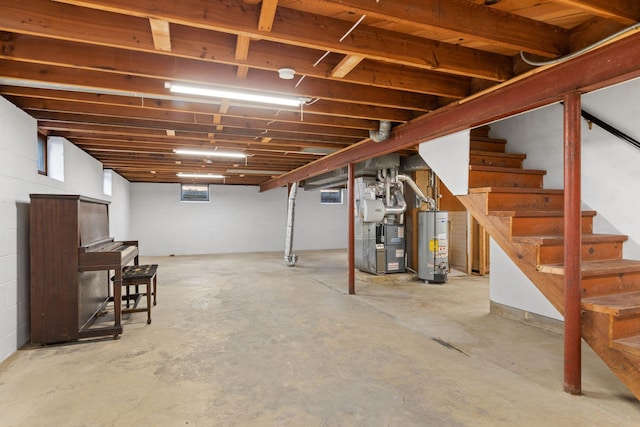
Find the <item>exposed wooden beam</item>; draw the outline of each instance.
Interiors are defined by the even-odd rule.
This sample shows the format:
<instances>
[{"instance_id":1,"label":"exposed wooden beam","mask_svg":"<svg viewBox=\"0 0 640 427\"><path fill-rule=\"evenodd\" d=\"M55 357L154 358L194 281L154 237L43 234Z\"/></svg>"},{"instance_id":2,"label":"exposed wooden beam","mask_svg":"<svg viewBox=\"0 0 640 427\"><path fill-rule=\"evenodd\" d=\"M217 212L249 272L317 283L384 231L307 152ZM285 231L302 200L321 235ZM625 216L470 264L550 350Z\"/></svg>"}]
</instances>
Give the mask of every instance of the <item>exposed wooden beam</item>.
<instances>
[{"instance_id":1,"label":"exposed wooden beam","mask_svg":"<svg viewBox=\"0 0 640 427\"><path fill-rule=\"evenodd\" d=\"M64 3L140 17L152 17L183 25L233 34L243 34L277 42L285 41L289 44L325 51L337 52L347 55L358 55L381 61L497 81L504 81L512 76L511 58L459 46L446 44L422 38L361 25L344 40L340 39L350 24L338 19L315 15L284 8L276 9L277 20L270 32L260 31L251 32L252 22L259 13L257 6L248 5L240 0L210 0L205 3L200 0L184 0L179 3L169 0L141 0L134 2L126 0L57 0ZM216 10L224 10L224 13L210 13Z\"/></svg>"},{"instance_id":2,"label":"exposed wooden beam","mask_svg":"<svg viewBox=\"0 0 640 427\"><path fill-rule=\"evenodd\" d=\"M261 192L283 186L290 182L303 180L309 177L345 166L350 163L397 151L442 136L481 125L558 101L567 93L578 91L584 93L625 81L640 76L640 49L636 49L640 41L640 32L565 62L546 68L535 70L525 78L519 78L485 94L451 104L394 129L389 139L382 144L365 141L316 161L261 185Z\"/></svg>"},{"instance_id":3,"label":"exposed wooden beam","mask_svg":"<svg viewBox=\"0 0 640 427\"><path fill-rule=\"evenodd\" d=\"M72 102L107 105L117 108L126 107L136 107L166 111L199 113L216 115L221 117L219 106L203 103L167 100L150 98L143 99L133 96L127 96L100 94L101 95L81 92L31 88L12 86L0 86L0 94L7 97L13 97L19 104L19 98L35 98L41 100L47 99ZM300 123L300 115L298 111L285 111L267 110L242 106L244 107L231 107L225 114L231 117L247 119L276 120L283 122ZM349 117L328 116L305 112L305 124L365 129L374 129L378 126L378 122L374 120L356 119Z\"/></svg>"},{"instance_id":4,"label":"exposed wooden beam","mask_svg":"<svg viewBox=\"0 0 640 427\"><path fill-rule=\"evenodd\" d=\"M152 127L166 129L169 123L173 130L187 129L194 130L201 129L206 133L213 125L219 133L223 128L232 134L235 129L240 129L258 132L290 132L294 134L300 133L311 139L318 135L331 136L337 138L352 138L354 142L366 138L368 134L368 130L330 127L305 124L260 120L249 120L240 118L224 117L219 124L207 114L184 113L142 109L133 107L122 107L116 110L108 106L98 105L83 105L73 104L57 101L42 101L33 99L19 101L20 108L29 111L39 118L48 119L57 118L68 121L75 122L86 120L86 122L123 125L138 125L142 127Z\"/></svg>"},{"instance_id":5,"label":"exposed wooden beam","mask_svg":"<svg viewBox=\"0 0 640 427\"><path fill-rule=\"evenodd\" d=\"M150 25L155 49L158 50L169 52L171 51L171 42L169 22L152 18L149 18Z\"/></svg>"},{"instance_id":6,"label":"exposed wooden beam","mask_svg":"<svg viewBox=\"0 0 640 427\"><path fill-rule=\"evenodd\" d=\"M618 22L601 18L593 18L571 29L569 46L571 52L575 52L600 41L622 30L627 26Z\"/></svg>"},{"instance_id":7,"label":"exposed wooden beam","mask_svg":"<svg viewBox=\"0 0 640 427\"><path fill-rule=\"evenodd\" d=\"M75 113L53 112L26 109L30 115L42 122L55 123L85 123L88 128L89 124L120 127L138 127L150 130L154 129L164 132L168 122L149 119L143 119L89 115L80 116ZM363 138L322 133L313 133L303 134L299 132L285 129L269 130L267 136L264 129L226 126L223 132L216 133L217 137L223 135L227 136L231 135L240 137L257 138L268 136L273 138L296 141L300 144L314 146L316 142L335 142L339 144L351 144ZM177 132L198 132L204 135L215 130L215 125L208 123L194 123L172 122L171 126ZM66 129L61 125L53 125L51 129Z\"/></svg>"},{"instance_id":8,"label":"exposed wooden beam","mask_svg":"<svg viewBox=\"0 0 640 427\"><path fill-rule=\"evenodd\" d=\"M226 114L229 110L231 103L230 105L230 100L226 99L223 99L220 105L220 106L219 110L220 114Z\"/></svg>"},{"instance_id":9,"label":"exposed wooden beam","mask_svg":"<svg viewBox=\"0 0 640 427\"><path fill-rule=\"evenodd\" d=\"M296 88L288 82L279 79L275 73L259 70L252 71L252 78L238 83L234 67L182 58L174 58L164 55L137 53L134 61L130 52L104 47L54 40L43 40L28 36L20 36L11 41L1 42L0 58L19 59L23 61L74 67L108 73L115 73L180 81L206 85L210 83L212 74L216 76L216 85L246 89L314 98L323 98L356 103L414 109L426 111L435 107L435 99L423 94L404 94L398 91L386 89L373 89L365 85L355 86L347 83L309 78L300 87ZM76 56L82 57L91 67L77 64Z\"/></svg>"},{"instance_id":10,"label":"exposed wooden beam","mask_svg":"<svg viewBox=\"0 0 640 427\"><path fill-rule=\"evenodd\" d=\"M347 55L335 66L331 72L331 76L337 78L342 78L348 74L364 60L364 57L360 56L351 55Z\"/></svg>"},{"instance_id":11,"label":"exposed wooden beam","mask_svg":"<svg viewBox=\"0 0 640 427\"><path fill-rule=\"evenodd\" d=\"M278 0L262 0L260 9L260 13L258 25L258 30L269 32L272 28L278 4Z\"/></svg>"},{"instance_id":12,"label":"exposed wooden beam","mask_svg":"<svg viewBox=\"0 0 640 427\"><path fill-rule=\"evenodd\" d=\"M235 59L242 61L246 60L248 56L251 38L245 35L238 35L236 44L235 53Z\"/></svg>"},{"instance_id":13,"label":"exposed wooden beam","mask_svg":"<svg viewBox=\"0 0 640 427\"><path fill-rule=\"evenodd\" d=\"M567 41L567 35L564 29L503 11L489 8L467 1L437 0L421 0L417 1L397 0L372 1L367 0L326 0L357 15L365 14L369 17L408 25L429 31L446 29L460 35L461 39L479 40L516 50L521 50L545 56L557 56L564 52Z\"/></svg>"},{"instance_id":14,"label":"exposed wooden beam","mask_svg":"<svg viewBox=\"0 0 640 427\"><path fill-rule=\"evenodd\" d=\"M613 20L626 25L632 25L640 21L640 3L636 0L555 0L556 3L560 3L572 7L583 10L594 15Z\"/></svg>"},{"instance_id":15,"label":"exposed wooden beam","mask_svg":"<svg viewBox=\"0 0 640 427\"><path fill-rule=\"evenodd\" d=\"M235 53L235 59L239 61L245 61L248 57L250 41L250 37L243 35L238 35L237 38ZM237 79L244 80L247 78L249 67L245 65L239 65L237 69L236 74Z\"/></svg>"},{"instance_id":16,"label":"exposed wooden beam","mask_svg":"<svg viewBox=\"0 0 640 427\"><path fill-rule=\"evenodd\" d=\"M236 73L236 78L239 80L246 80L248 75L249 67L245 66L238 66Z\"/></svg>"},{"instance_id":17,"label":"exposed wooden beam","mask_svg":"<svg viewBox=\"0 0 640 427\"><path fill-rule=\"evenodd\" d=\"M16 0L5 0L0 15L0 29L21 33L66 40L75 40L143 52L156 52L149 32L147 20L130 16L117 16L99 10L81 9L47 0L31 0L27 2ZM317 52L301 47L262 41L259 49L254 48L245 62L241 63L235 59L235 35L213 32L186 26L172 27L172 55L235 65L242 65L274 71L285 65L293 68L303 75L321 78L328 76L334 65L324 61L316 67L312 66L317 58ZM396 85L407 90L455 98L467 96L469 89L468 81L440 73L404 67L400 68L387 64L365 60L367 67L360 66L343 80L380 87L392 87Z\"/></svg>"},{"instance_id":18,"label":"exposed wooden beam","mask_svg":"<svg viewBox=\"0 0 640 427\"><path fill-rule=\"evenodd\" d=\"M42 74L46 74L49 82L77 87L79 83L88 88L95 88L97 94L101 93L99 89L114 91L120 91L133 97L138 97L138 103L144 102L145 96L152 98L156 97L160 98L166 95L161 82L138 77L113 75L108 77L99 72L76 70L63 67L46 66L15 61L0 60L0 67L3 71L3 75L11 78L38 81L42 80ZM405 122L415 117L415 113L407 110L403 110L359 104L348 104L326 100L322 100L305 107L305 114L312 113L337 117L348 117L378 120L388 120L398 122ZM230 100L220 100L219 114L226 114L231 106ZM296 110L282 108L275 111L287 111L300 113ZM216 101L212 100L209 104L216 105ZM274 111L274 107L265 109Z\"/></svg>"}]
</instances>

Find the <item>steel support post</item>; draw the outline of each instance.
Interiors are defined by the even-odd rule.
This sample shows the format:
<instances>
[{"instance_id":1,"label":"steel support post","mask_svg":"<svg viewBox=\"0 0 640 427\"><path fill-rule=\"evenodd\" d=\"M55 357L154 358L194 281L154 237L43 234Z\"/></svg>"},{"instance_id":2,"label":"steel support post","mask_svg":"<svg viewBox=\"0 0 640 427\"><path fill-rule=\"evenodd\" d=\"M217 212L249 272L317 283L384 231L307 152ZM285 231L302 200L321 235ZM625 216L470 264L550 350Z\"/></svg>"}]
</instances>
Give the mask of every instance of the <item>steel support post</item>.
<instances>
[{"instance_id":1,"label":"steel support post","mask_svg":"<svg viewBox=\"0 0 640 427\"><path fill-rule=\"evenodd\" d=\"M581 95L575 91L564 96L564 267L564 391L571 394L581 394Z\"/></svg>"},{"instance_id":2,"label":"steel support post","mask_svg":"<svg viewBox=\"0 0 640 427\"><path fill-rule=\"evenodd\" d=\"M355 194L354 187L355 183L354 178L354 164L349 162L348 167L348 225L348 291L351 295L355 294L355 261L354 263L355 255L355 219L354 215L355 209Z\"/></svg>"}]
</instances>

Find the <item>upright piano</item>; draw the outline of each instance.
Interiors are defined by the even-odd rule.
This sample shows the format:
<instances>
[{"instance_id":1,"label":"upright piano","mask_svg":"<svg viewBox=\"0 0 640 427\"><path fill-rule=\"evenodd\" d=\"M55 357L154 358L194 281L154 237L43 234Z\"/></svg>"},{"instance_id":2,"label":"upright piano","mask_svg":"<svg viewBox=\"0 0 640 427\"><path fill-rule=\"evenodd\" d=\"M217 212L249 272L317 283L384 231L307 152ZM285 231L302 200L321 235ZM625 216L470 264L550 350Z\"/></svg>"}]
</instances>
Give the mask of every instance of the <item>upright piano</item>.
<instances>
[{"instance_id":1,"label":"upright piano","mask_svg":"<svg viewBox=\"0 0 640 427\"><path fill-rule=\"evenodd\" d=\"M83 338L111 335L115 337L122 333L121 316L121 295L122 267L132 262L138 265L138 241L115 241L109 234L108 202L78 195L30 194L30 264L31 342L44 344L71 341ZM113 322L95 322L105 311L106 305L113 299ZM115 272L112 297L109 277L111 269Z\"/></svg>"}]
</instances>

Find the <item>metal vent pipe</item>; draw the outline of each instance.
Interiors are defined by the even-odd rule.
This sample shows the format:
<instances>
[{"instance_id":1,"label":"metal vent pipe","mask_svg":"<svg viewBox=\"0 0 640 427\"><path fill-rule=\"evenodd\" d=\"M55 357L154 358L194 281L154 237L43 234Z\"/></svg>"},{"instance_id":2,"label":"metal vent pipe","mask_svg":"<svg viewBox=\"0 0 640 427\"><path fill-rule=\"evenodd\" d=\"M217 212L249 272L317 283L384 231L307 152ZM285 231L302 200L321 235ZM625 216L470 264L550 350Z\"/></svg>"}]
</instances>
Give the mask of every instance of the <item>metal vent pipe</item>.
<instances>
[{"instance_id":1,"label":"metal vent pipe","mask_svg":"<svg viewBox=\"0 0 640 427\"><path fill-rule=\"evenodd\" d=\"M401 190L400 188L396 188L393 193L395 197L396 201L396 205L392 207L387 206L385 209L385 215L401 215L406 211L407 205Z\"/></svg>"},{"instance_id":2,"label":"metal vent pipe","mask_svg":"<svg viewBox=\"0 0 640 427\"><path fill-rule=\"evenodd\" d=\"M424 194L413 180L408 176L399 174L396 178L400 181L407 182L412 189L420 200L428 204L430 210L436 210L435 200L427 197Z\"/></svg>"},{"instance_id":3,"label":"metal vent pipe","mask_svg":"<svg viewBox=\"0 0 640 427\"><path fill-rule=\"evenodd\" d=\"M369 131L370 139L377 143L382 142L388 139L390 135L391 127L391 122L387 120L381 120L379 124L379 130L376 131L372 130Z\"/></svg>"},{"instance_id":4,"label":"metal vent pipe","mask_svg":"<svg viewBox=\"0 0 640 427\"><path fill-rule=\"evenodd\" d=\"M288 201L287 228L286 233L285 250L284 259L288 266L292 267L296 265L298 258L298 256L292 253L293 238L294 226L294 222L295 200L297 192L298 187L298 183L297 181L292 184L289 194Z\"/></svg>"}]
</instances>

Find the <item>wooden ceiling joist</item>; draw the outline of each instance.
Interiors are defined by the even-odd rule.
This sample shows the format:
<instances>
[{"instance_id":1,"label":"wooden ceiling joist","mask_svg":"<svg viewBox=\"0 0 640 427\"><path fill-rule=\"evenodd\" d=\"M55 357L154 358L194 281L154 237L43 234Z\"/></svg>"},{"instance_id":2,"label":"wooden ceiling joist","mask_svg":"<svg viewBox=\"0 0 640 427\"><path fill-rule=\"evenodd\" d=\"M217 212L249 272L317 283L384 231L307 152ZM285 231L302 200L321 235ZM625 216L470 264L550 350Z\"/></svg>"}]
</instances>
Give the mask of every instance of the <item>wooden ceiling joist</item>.
<instances>
[{"instance_id":1,"label":"wooden ceiling joist","mask_svg":"<svg viewBox=\"0 0 640 427\"><path fill-rule=\"evenodd\" d=\"M240 0L210 0L205 8L225 10L224 14L207 14L199 0L183 0L178 6L171 0L141 0L134 2L122 0L65 0L60 2L111 12L145 18L150 16L177 24L226 33L246 35L318 50L335 52L347 55L358 55L385 62L497 81L504 81L512 76L511 59L490 53L483 53L455 45L446 45L410 35L400 35L394 32L361 25L341 43L340 38L350 26L337 19L309 14L280 7L275 14L280 22L286 22L287 26L275 26L270 32L256 31L252 33L246 30L251 27L253 16L259 15L258 7L245 4Z\"/></svg>"},{"instance_id":2,"label":"wooden ceiling joist","mask_svg":"<svg viewBox=\"0 0 640 427\"><path fill-rule=\"evenodd\" d=\"M260 49L254 48L245 61L241 64L236 58L236 36L222 33L213 33L191 27L174 26L171 38L175 41L171 54L181 57L275 71L282 66L294 67L302 75L319 78L326 77L337 63L332 65L324 62L315 67L313 66L318 54L303 48L276 43L260 41ZM65 40L90 42L98 46L107 46L143 52L156 53L153 42L143 43L147 33L144 20L132 17L117 17L126 23L129 33L120 35L116 32L111 33L106 30L86 28L86 23L74 20L74 16L78 15L72 8L64 18L43 20L43 16L50 8L51 2L46 0L36 0L28 2L19 2L15 0L7 0L7 8L0 16L0 29L20 33ZM463 79L456 83L452 77L435 72L427 78L421 78L419 70L406 69L402 71L403 76L411 72L416 75L407 79L395 78L393 69L381 62L385 69L366 73L359 73L358 78L350 78L345 81L382 87L392 87L403 82L403 90L413 90L407 81L420 82L414 91L456 98L463 97L468 94L468 83L464 89ZM3 51L10 52L19 47L9 44L6 35L3 39ZM60 51L71 52L67 49L80 49L79 45L61 46ZM103 11L89 11L99 16L87 16L86 19L97 20ZM152 58L142 58L136 63L145 65ZM33 44L40 45L46 41L37 38ZM388 80L389 84L385 85L377 82ZM106 51L102 56L115 55ZM111 15L107 15L111 20L116 21ZM61 5L67 9L71 6ZM135 19L131 23L128 19ZM380 80L381 75L386 77Z\"/></svg>"},{"instance_id":3,"label":"wooden ceiling joist","mask_svg":"<svg viewBox=\"0 0 640 427\"><path fill-rule=\"evenodd\" d=\"M387 0L375 2L367 0L326 0L359 16L365 14L370 17L408 25L425 31L448 30L462 33L461 37L486 41L518 51L520 50L544 56L551 57L561 55L567 43L567 35L564 29L529 19L512 15L469 2L438 0L423 0L408 3L404 0Z\"/></svg>"},{"instance_id":4,"label":"wooden ceiling joist","mask_svg":"<svg viewBox=\"0 0 640 427\"><path fill-rule=\"evenodd\" d=\"M623 0L556 0L558 3L584 10L597 16L614 20L625 25L632 25L640 21L640 2L631 2Z\"/></svg>"},{"instance_id":5,"label":"wooden ceiling joist","mask_svg":"<svg viewBox=\"0 0 640 427\"><path fill-rule=\"evenodd\" d=\"M169 22L161 20L151 18L149 19L154 45L155 49L157 50L169 52L171 51L171 43Z\"/></svg>"},{"instance_id":6,"label":"wooden ceiling joist","mask_svg":"<svg viewBox=\"0 0 640 427\"><path fill-rule=\"evenodd\" d=\"M261 192L279 187L295 181L300 181L328 170L332 170L379 155L386 154L462 130L480 126L502 118L560 101L564 94L577 91L583 93L595 90L640 76L640 49L636 48L640 42L640 32L611 44L555 66L531 73L527 78L505 84L499 88L465 102L450 104L446 107L421 117L394 130L389 139L382 144L366 141L359 143L262 184Z\"/></svg>"},{"instance_id":7,"label":"wooden ceiling joist","mask_svg":"<svg viewBox=\"0 0 640 427\"><path fill-rule=\"evenodd\" d=\"M258 30L267 32L271 31L276 11L278 4L278 0L261 0L260 13L258 25Z\"/></svg>"},{"instance_id":8,"label":"wooden ceiling joist","mask_svg":"<svg viewBox=\"0 0 640 427\"><path fill-rule=\"evenodd\" d=\"M247 168L283 171L275 177L235 173L224 183L274 186L357 160L393 151L403 156L416 154L414 143L466 126L478 124L498 113L535 104L532 100L559 87L555 81L532 92L523 91L517 100L509 89L548 71L535 70L519 58L521 50L533 59L550 59L570 53L603 39L640 20L640 2L633 0L502 0L490 5L482 0L182 0L3 0L0 4L0 94L35 118L41 134L63 136L127 179L154 182L182 182L175 173L188 170L219 171L211 162L177 158L172 151L176 146L241 150L251 154ZM231 95L215 98L172 93L170 85L178 83L289 97L303 105L285 106L233 100ZM600 75L585 62L583 69L571 69L572 76L559 76L560 87L583 88L582 75ZM380 119L392 122L392 138L380 144L369 143L369 130L378 129ZM278 69L294 68L294 79L280 79ZM503 106L492 94L507 96Z\"/></svg>"}]
</instances>

